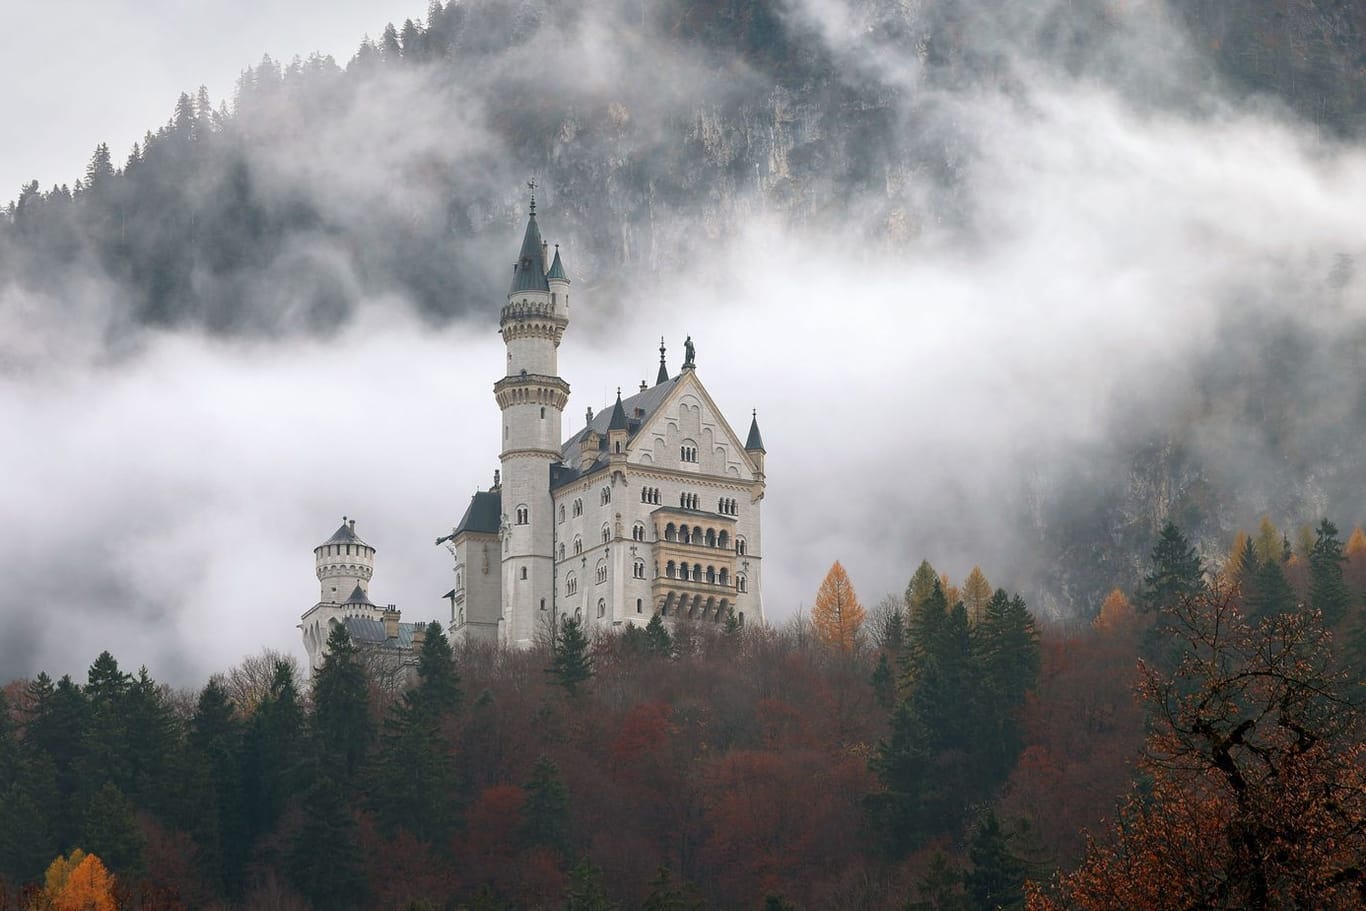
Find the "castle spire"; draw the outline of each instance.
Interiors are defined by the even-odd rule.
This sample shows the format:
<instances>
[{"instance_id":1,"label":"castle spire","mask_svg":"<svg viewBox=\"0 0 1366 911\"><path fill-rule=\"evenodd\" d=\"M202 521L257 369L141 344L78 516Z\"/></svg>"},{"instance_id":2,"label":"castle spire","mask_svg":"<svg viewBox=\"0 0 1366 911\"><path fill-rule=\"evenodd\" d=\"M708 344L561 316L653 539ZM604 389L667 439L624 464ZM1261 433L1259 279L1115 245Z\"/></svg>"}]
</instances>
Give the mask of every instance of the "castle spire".
<instances>
[{"instance_id":1,"label":"castle spire","mask_svg":"<svg viewBox=\"0 0 1366 911\"><path fill-rule=\"evenodd\" d=\"M664 337L661 336L660 353L660 362L656 385L668 381L669 377L665 360L666 350Z\"/></svg>"},{"instance_id":2,"label":"castle spire","mask_svg":"<svg viewBox=\"0 0 1366 911\"><path fill-rule=\"evenodd\" d=\"M544 246L536 219L534 191L535 180L528 183L532 190L529 217L517 263L514 267L514 275L509 295L527 291L549 291L543 252Z\"/></svg>"},{"instance_id":3,"label":"castle spire","mask_svg":"<svg viewBox=\"0 0 1366 911\"><path fill-rule=\"evenodd\" d=\"M755 451L764 452L765 449L757 422L757 408L752 415L752 421L745 447L746 451Z\"/></svg>"}]
</instances>

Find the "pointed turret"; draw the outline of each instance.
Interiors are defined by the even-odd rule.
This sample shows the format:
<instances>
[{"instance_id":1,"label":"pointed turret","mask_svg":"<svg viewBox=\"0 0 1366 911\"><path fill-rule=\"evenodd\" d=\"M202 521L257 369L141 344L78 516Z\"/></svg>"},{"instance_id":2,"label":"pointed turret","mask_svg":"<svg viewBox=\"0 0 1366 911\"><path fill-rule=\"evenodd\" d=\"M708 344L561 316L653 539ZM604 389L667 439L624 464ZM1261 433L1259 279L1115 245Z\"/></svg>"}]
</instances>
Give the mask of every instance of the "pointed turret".
<instances>
[{"instance_id":1,"label":"pointed turret","mask_svg":"<svg viewBox=\"0 0 1366 911\"><path fill-rule=\"evenodd\" d=\"M508 294L515 294L527 291L539 291L546 292L550 290L547 278L543 255L543 243L536 218L533 201L521 249L517 263L514 267L514 277Z\"/></svg>"},{"instance_id":2,"label":"pointed turret","mask_svg":"<svg viewBox=\"0 0 1366 911\"><path fill-rule=\"evenodd\" d=\"M666 382L669 380L665 357L666 353L665 340L661 336L660 355L660 362L659 369L656 381L656 385Z\"/></svg>"},{"instance_id":3,"label":"pointed turret","mask_svg":"<svg viewBox=\"0 0 1366 911\"><path fill-rule=\"evenodd\" d=\"M759 480L763 480L764 470L765 449L757 422L757 409L753 413L751 425L745 445L745 450L755 465Z\"/></svg>"},{"instance_id":4,"label":"pointed turret","mask_svg":"<svg viewBox=\"0 0 1366 911\"><path fill-rule=\"evenodd\" d=\"M629 434L629 427L626 413L622 401L620 388L618 388L616 400L608 426L608 441L609 453L614 457L624 458Z\"/></svg>"},{"instance_id":5,"label":"pointed turret","mask_svg":"<svg viewBox=\"0 0 1366 911\"><path fill-rule=\"evenodd\" d=\"M555 253L551 267L546 277L548 281L561 281L568 283L569 279L562 263L558 243L555 246Z\"/></svg>"}]
</instances>

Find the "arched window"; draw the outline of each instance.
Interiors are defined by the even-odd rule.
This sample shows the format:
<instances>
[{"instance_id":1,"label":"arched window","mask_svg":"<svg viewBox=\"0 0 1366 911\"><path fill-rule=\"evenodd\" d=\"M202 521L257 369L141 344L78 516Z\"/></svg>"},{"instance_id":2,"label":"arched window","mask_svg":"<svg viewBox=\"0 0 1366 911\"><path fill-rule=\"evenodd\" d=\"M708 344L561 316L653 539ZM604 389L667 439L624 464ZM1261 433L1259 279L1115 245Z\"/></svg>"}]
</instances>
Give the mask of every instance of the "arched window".
<instances>
[{"instance_id":1,"label":"arched window","mask_svg":"<svg viewBox=\"0 0 1366 911\"><path fill-rule=\"evenodd\" d=\"M681 563L679 566L679 576L678 578L684 581L688 581L690 576L689 567L687 563Z\"/></svg>"},{"instance_id":2,"label":"arched window","mask_svg":"<svg viewBox=\"0 0 1366 911\"><path fill-rule=\"evenodd\" d=\"M679 541L682 543L687 544L691 543L691 534L690 529L686 526L681 526L679 530Z\"/></svg>"},{"instance_id":3,"label":"arched window","mask_svg":"<svg viewBox=\"0 0 1366 911\"><path fill-rule=\"evenodd\" d=\"M573 516L577 517L582 515L583 511L583 503L581 498L577 498L573 501L572 512Z\"/></svg>"},{"instance_id":4,"label":"arched window","mask_svg":"<svg viewBox=\"0 0 1366 911\"><path fill-rule=\"evenodd\" d=\"M666 577L671 579L675 578L676 572L676 566L675 561L669 560L666 565Z\"/></svg>"},{"instance_id":5,"label":"arched window","mask_svg":"<svg viewBox=\"0 0 1366 911\"><path fill-rule=\"evenodd\" d=\"M611 502L611 491L610 487L605 487L601 489L600 497L601 505L605 505Z\"/></svg>"},{"instance_id":6,"label":"arched window","mask_svg":"<svg viewBox=\"0 0 1366 911\"><path fill-rule=\"evenodd\" d=\"M724 549L729 547L730 541L728 532L724 530L719 532L717 540L717 546Z\"/></svg>"},{"instance_id":7,"label":"arched window","mask_svg":"<svg viewBox=\"0 0 1366 911\"><path fill-rule=\"evenodd\" d=\"M716 570L714 566L707 566L706 577L708 583L715 584L717 580L716 577Z\"/></svg>"},{"instance_id":8,"label":"arched window","mask_svg":"<svg viewBox=\"0 0 1366 911\"><path fill-rule=\"evenodd\" d=\"M599 561L596 567L596 582L599 584L605 583L607 579L608 571L607 563L604 559L603 561Z\"/></svg>"},{"instance_id":9,"label":"arched window","mask_svg":"<svg viewBox=\"0 0 1366 911\"><path fill-rule=\"evenodd\" d=\"M577 593L578 584L576 574L569 572L566 577L566 595L573 595Z\"/></svg>"},{"instance_id":10,"label":"arched window","mask_svg":"<svg viewBox=\"0 0 1366 911\"><path fill-rule=\"evenodd\" d=\"M692 575L693 581L702 581L704 577L703 574L703 567L699 564L694 564Z\"/></svg>"},{"instance_id":11,"label":"arched window","mask_svg":"<svg viewBox=\"0 0 1366 911\"><path fill-rule=\"evenodd\" d=\"M634 541L641 542L645 542L645 527L642 523L638 522L634 524L632 531L632 537Z\"/></svg>"},{"instance_id":12,"label":"arched window","mask_svg":"<svg viewBox=\"0 0 1366 911\"><path fill-rule=\"evenodd\" d=\"M610 541L611 533L609 524L604 524L601 531L601 535L602 543L606 544Z\"/></svg>"},{"instance_id":13,"label":"arched window","mask_svg":"<svg viewBox=\"0 0 1366 911\"><path fill-rule=\"evenodd\" d=\"M747 578L745 574L741 573L736 575L736 583L737 591L743 593L747 592L748 589Z\"/></svg>"},{"instance_id":14,"label":"arched window","mask_svg":"<svg viewBox=\"0 0 1366 911\"><path fill-rule=\"evenodd\" d=\"M745 539L742 537L737 537L736 542L736 551L738 555L746 555L747 551L747 547Z\"/></svg>"},{"instance_id":15,"label":"arched window","mask_svg":"<svg viewBox=\"0 0 1366 911\"><path fill-rule=\"evenodd\" d=\"M560 524L564 522L566 513L565 508L562 503L559 508L559 512L558 515Z\"/></svg>"},{"instance_id":16,"label":"arched window","mask_svg":"<svg viewBox=\"0 0 1366 911\"><path fill-rule=\"evenodd\" d=\"M641 489L641 503L649 503L649 488L643 487Z\"/></svg>"},{"instance_id":17,"label":"arched window","mask_svg":"<svg viewBox=\"0 0 1366 911\"><path fill-rule=\"evenodd\" d=\"M674 542L678 541L678 531L676 526L671 522L666 526L665 533L665 541Z\"/></svg>"},{"instance_id":18,"label":"arched window","mask_svg":"<svg viewBox=\"0 0 1366 911\"><path fill-rule=\"evenodd\" d=\"M597 616L600 618L604 617L606 612L606 608L605 599L599 599L598 604L598 611Z\"/></svg>"},{"instance_id":19,"label":"arched window","mask_svg":"<svg viewBox=\"0 0 1366 911\"><path fill-rule=\"evenodd\" d=\"M716 533L714 529L708 529L706 533L706 543L708 547L716 547Z\"/></svg>"},{"instance_id":20,"label":"arched window","mask_svg":"<svg viewBox=\"0 0 1366 911\"><path fill-rule=\"evenodd\" d=\"M528 577L528 570L526 566L521 568L520 576L522 580L526 580Z\"/></svg>"},{"instance_id":21,"label":"arched window","mask_svg":"<svg viewBox=\"0 0 1366 911\"><path fill-rule=\"evenodd\" d=\"M637 579L642 579L646 578L645 572L646 568L645 562L642 560L635 560L633 567L633 576Z\"/></svg>"},{"instance_id":22,"label":"arched window","mask_svg":"<svg viewBox=\"0 0 1366 911\"><path fill-rule=\"evenodd\" d=\"M529 521L529 509L526 505L517 506L516 513L516 524L521 525L526 525Z\"/></svg>"},{"instance_id":23,"label":"arched window","mask_svg":"<svg viewBox=\"0 0 1366 911\"><path fill-rule=\"evenodd\" d=\"M724 586L729 584L729 577L728 568L723 567L719 570L718 579L718 583Z\"/></svg>"},{"instance_id":24,"label":"arched window","mask_svg":"<svg viewBox=\"0 0 1366 911\"><path fill-rule=\"evenodd\" d=\"M582 553L582 540L581 536L576 535L573 542L573 550L575 555L578 555Z\"/></svg>"}]
</instances>

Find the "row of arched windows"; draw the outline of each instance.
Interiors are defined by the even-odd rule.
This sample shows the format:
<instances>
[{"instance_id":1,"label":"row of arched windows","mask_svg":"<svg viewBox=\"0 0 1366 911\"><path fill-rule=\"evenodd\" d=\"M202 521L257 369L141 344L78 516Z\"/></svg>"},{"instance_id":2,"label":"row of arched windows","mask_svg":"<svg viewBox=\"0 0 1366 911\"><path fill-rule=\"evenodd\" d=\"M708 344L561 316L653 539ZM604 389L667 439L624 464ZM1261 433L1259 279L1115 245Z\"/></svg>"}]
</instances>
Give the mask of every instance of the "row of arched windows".
<instances>
[{"instance_id":1,"label":"row of arched windows","mask_svg":"<svg viewBox=\"0 0 1366 911\"><path fill-rule=\"evenodd\" d=\"M665 578L727 586L731 583L729 571L726 567L722 567L718 570L715 566L704 567L700 564L677 563L671 559L665 566ZM737 582L745 577L739 573L736 577Z\"/></svg>"},{"instance_id":2,"label":"row of arched windows","mask_svg":"<svg viewBox=\"0 0 1366 911\"><path fill-rule=\"evenodd\" d=\"M634 524L632 531L632 537L634 541L641 542L645 542L645 527L642 523L638 522Z\"/></svg>"},{"instance_id":3,"label":"row of arched windows","mask_svg":"<svg viewBox=\"0 0 1366 911\"><path fill-rule=\"evenodd\" d=\"M685 493L680 493L680 507L695 510L699 508L699 496L694 493Z\"/></svg>"},{"instance_id":4,"label":"row of arched windows","mask_svg":"<svg viewBox=\"0 0 1366 911\"><path fill-rule=\"evenodd\" d=\"M681 461L687 463L698 463L698 450L696 446L685 445L681 447L680 452Z\"/></svg>"},{"instance_id":5,"label":"row of arched windows","mask_svg":"<svg viewBox=\"0 0 1366 911\"><path fill-rule=\"evenodd\" d=\"M659 488L647 487L641 487L641 502L649 504L659 505L661 502L661 494Z\"/></svg>"},{"instance_id":6,"label":"row of arched windows","mask_svg":"<svg viewBox=\"0 0 1366 911\"><path fill-rule=\"evenodd\" d=\"M577 576L571 572L566 575L565 587L566 586L566 595L573 595L577 593L578 585Z\"/></svg>"},{"instance_id":7,"label":"row of arched windows","mask_svg":"<svg viewBox=\"0 0 1366 911\"><path fill-rule=\"evenodd\" d=\"M728 549L731 545L731 534L725 529L718 531L712 528L703 529L699 526L676 525L671 522L666 525L664 532L664 540L671 542ZM745 554L744 538L736 538L736 549L739 554Z\"/></svg>"},{"instance_id":8,"label":"row of arched windows","mask_svg":"<svg viewBox=\"0 0 1366 911\"><path fill-rule=\"evenodd\" d=\"M601 505L608 505L611 501L611 487L603 487L600 494L600 501Z\"/></svg>"},{"instance_id":9,"label":"row of arched windows","mask_svg":"<svg viewBox=\"0 0 1366 911\"><path fill-rule=\"evenodd\" d=\"M737 500L729 498L721 498L718 502L718 512L722 514L734 516L738 515L738 504Z\"/></svg>"}]
</instances>

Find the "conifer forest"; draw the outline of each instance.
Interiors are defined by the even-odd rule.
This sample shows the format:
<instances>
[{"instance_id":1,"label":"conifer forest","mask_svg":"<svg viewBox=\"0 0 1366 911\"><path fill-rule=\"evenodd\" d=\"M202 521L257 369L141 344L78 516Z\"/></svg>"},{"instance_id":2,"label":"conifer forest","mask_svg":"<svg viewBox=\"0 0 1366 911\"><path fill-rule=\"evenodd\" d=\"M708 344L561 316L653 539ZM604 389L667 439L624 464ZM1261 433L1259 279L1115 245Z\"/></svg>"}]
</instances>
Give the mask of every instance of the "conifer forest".
<instances>
[{"instance_id":1,"label":"conifer forest","mask_svg":"<svg viewBox=\"0 0 1366 911\"><path fill-rule=\"evenodd\" d=\"M189 86L129 149L101 140L81 174L0 188L0 554L0 911L1144 911L1366 908L1366 182L1366 4L1349 0L592 0L435 0L339 59L323 54L250 63L226 98ZM532 178L548 240L562 244L577 308L561 354L579 416L655 372L654 338L684 339L727 409L765 422L763 619L650 618L616 628L549 619L533 649L494 649L452 637L447 616L426 626L410 673L384 675L339 625L316 671L294 655L313 525L358 500L384 532L375 588L396 590L408 622L445 612L451 561L431 543L461 514L467 483L496 467L495 329Z\"/></svg>"}]
</instances>

